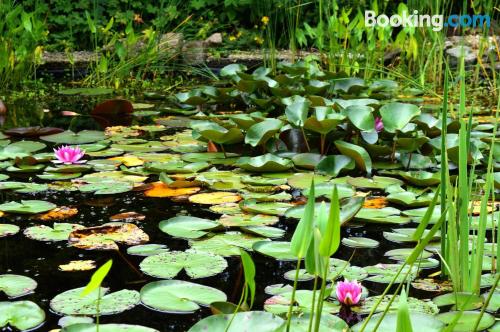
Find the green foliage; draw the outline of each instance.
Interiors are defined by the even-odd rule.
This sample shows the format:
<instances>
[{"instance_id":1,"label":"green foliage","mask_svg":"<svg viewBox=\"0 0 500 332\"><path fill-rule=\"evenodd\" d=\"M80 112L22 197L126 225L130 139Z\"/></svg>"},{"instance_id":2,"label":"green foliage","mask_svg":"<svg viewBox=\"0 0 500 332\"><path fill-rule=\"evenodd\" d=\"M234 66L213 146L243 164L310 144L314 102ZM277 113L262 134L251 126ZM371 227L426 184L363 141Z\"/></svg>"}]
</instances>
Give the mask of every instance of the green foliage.
<instances>
[{"instance_id":1,"label":"green foliage","mask_svg":"<svg viewBox=\"0 0 500 332\"><path fill-rule=\"evenodd\" d=\"M45 41L47 34L45 22L40 19L41 10L27 11L23 6L14 4L12 1L0 1L0 15L2 19L0 22L0 89L8 87L14 87L18 85L23 81L29 79L34 74L36 66L40 63L42 52L41 44Z\"/></svg>"}]
</instances>

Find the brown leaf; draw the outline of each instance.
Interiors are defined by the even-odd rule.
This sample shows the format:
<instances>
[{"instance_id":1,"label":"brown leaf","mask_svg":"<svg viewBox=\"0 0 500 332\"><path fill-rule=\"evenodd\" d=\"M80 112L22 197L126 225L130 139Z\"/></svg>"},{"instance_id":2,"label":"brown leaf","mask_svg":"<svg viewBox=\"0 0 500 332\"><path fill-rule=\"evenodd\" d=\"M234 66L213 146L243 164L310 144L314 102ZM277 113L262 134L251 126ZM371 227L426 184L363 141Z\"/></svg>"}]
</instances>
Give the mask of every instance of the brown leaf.
<instances>
[{"instance_id":1,"label":"brown leaf","mask_svg":"<svg viewBox=\"0 0 500 332\"><path fill-rule=\"evenodd\" d=\"M118 243L129 245L136 245L143 244L149 241L149 236L136 225L128 223L109 223L101 226L91 227L76 230L70 233L68 240L70 245L81 249L94 250L119 250Z\"/></svg>"}]
</instances>

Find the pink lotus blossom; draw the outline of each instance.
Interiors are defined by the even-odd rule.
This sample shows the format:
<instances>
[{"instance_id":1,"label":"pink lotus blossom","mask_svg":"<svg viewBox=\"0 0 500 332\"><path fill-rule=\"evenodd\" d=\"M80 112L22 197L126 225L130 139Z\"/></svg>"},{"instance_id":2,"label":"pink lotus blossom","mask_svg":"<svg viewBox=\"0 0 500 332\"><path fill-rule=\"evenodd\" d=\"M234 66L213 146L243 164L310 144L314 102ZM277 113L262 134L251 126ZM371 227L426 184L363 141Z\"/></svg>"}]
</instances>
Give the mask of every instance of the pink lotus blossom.
<instances>
[{"instance_id":1,"label":"pink lotus blossom","mask_svg":"<svg viewBox=\"0 0 500 332\"><path fill-rule=\"evenodd\" d=\"M54 149L55 155L56 159L58 160L53 161L54 163L73 164L78 164L83 163L86 161L84 160L79 160L84 156L85 152L78 147L62 146L57 149Z\"/></svg>"},{"instance_id":2,"label":"pink lotus blossom","mask_svg":"<svg viewBox=\"0 0 500 332\"><path fill-rule=\"evenodd\" d=\"M377 133L381 132L384 128L384 125L382 119L380 117L376 117L375 120L375 129Z\"/></svg>"},{"instance_id":3,"label":"pink lotus blossom","mask_svg":"<svg viewBox=\"0 0 500 332\"><path fill-rule=\"evenodd\" d=\"M338 282L336 287L336 291L337 299L343 304L348 306L352 306L357 304L360 300L362 292L362 288L361 284L356 281L357 280L351 281L347 280Z\"/></svg>"}]
</instances>

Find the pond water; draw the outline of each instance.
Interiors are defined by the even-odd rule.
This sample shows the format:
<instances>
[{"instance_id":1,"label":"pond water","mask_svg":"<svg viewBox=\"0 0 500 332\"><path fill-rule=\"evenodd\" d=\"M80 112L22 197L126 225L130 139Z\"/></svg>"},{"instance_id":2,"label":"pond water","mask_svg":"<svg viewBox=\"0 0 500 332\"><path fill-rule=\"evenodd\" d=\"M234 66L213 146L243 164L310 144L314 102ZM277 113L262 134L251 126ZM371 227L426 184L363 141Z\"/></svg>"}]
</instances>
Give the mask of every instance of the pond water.
<instances>
[{"instance_id":1,"label":"pond water","mask_svg":"<svg viewBox=\"0 0 500 332\"><path fill-rule=\"evenodd\" d=\"M87 227L99 226L110 221L110 217L123 212L136 212L145 216L144 220L130 220L149 236L149 243L165 244L170 251L183 251L190 248L188 240L169 235L161 231L158 226L161 221L181 215L217 220L222 216L210 210L210 205L190 203L186 198L177 201L167 198L146 197L143 190L149 187L142 185L133 191L109 195L100 195L76 191L47 190L31 193L21 193L9 190L1 190L1 203L12 201L31 200L49 201L59 206L70 206L79 210L76 215L64 220L42 221L35 216L15 213L5 215L0 223L15 224L22 229L17 234L0 238L0 274L14 274L28 276L37 281L38 286L34 292L19 299L33 301L41 307L47 315L45 322L38 330L45 331L58 328L58 322L61 316L51 311L49 303L57 295L65 291L85 286L93 271L67 272L61 271L57 266L76 260L94 260L98 266L113 258L113 267L103 285L114 291L125 289L140 291L143 286L158 279L144 274L138 266L144 257L127 254L127 246L121 244L119 251L84 250L70 246L66 241L48 242L29 239L22 233L27 227L44 224L50 226L56 221L77 224ZM54 96L37 101L20 99L14 103L8 104L9 111L4 121L4 129L37 125L59 127L77 132L83 130L99 130L99 124L88 113L103 97L68 97ZM384 255L388 250L400 248L413 248L413 243L395 243L387 240L382 234L396 228L414 228L419 224L410 222L400 212L411 208L384 201L387 207L397 209L396 215L406 221L389 223L391 213L379 216L380 223L358 221L342 228L342 238L361 237L372 239L380 243L376 248L352 248L342 244L334 257L348 261L353 266L363 267L395 262ZM186 331L198 321L212 313L207 306L193 313L179 314L159 312L140 304L122 313L101 317L101 323L121 323L142 325L162 331ZM265 301L272 296L265 292L266 286L291 282L284 278L285 273L295 269L295 262L278 260L255 252L250 252L256 266L257 289L254 310L262 310ZM224 292L229 302L238 303L243 285L243 270L238 256L226 256L228 267L221 273L211 277L192 279L183 271L174 278L214 287ZM298 219L280 216L279 221L271 226L286 231L279 241L290 241ZM148 141L158 140L165 135L174 135L185 130L176 126L157 132L142 132L142 136L125 137L125 141L145 137ZM29 183L52 183L35 177L42 172L29 173L4 171L11 177L7 180ZM387 284L362 280L370 296L380 294ZM365 189L361 185L345 196L347 200L356 191L370 192L368 199L383 195L383 188ZM292 194L292 202L297 205L304 199L300 189L290 185L285 192ZM412 289L410 297L428 299L436 294ZM152 117L134 118L133 124L152 124ZM440 270L435 266L421 271L421 278ZM299 289L311 289L313 284L311 280L299 282ZM356 171L346 173L353 177L362 176L364 172ZM157 174L146 179L146 184L158 180ZM38 152L50 152L52 143L44 142L48 147ZM214 165L220 170L233 169L226 165ZM69 111L76 112L81 116L62 116ZM0 294L0 301L7 301L6 294ZM88 160L105 159L111 157L95 157ZM150 100L141 100L135 102L156 103ZM157 153L179 153L168 150ZM200 192L207 192L215 190L205 188ZM179 117L173 120L187 121ZM368 214L368 218L377 218ZM5 327L2 331L11 330ZM163 124L170 123L166 119ZM376 168L374 174L379 174Z\"/></svg>"}]
</instances>

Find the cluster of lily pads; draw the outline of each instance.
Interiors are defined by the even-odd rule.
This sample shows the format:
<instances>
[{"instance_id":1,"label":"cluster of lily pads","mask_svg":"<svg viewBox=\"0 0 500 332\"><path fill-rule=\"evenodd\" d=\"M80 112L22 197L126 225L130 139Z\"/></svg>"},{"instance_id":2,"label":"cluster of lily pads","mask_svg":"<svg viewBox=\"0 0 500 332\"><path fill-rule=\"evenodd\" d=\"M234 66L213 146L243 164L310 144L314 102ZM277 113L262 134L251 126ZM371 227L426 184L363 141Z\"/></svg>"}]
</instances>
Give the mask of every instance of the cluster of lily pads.
<instances>
[{"instance_id":1,"label":"cluster of lily pads","mask_svg":"<svg viewBox=\"0 0 500 332\"><path fill-rule=\"evenodd\" d=\"M341 203L340 220L343 227L377 225L394 248L385 252L386 262L359 267L339 258L330 258L328 288L325 298L319 299L314 292L299 285L315 278L301 269L290 331L307 331L312 301L324 301L320 331L346 331L349 325L337 315L346 302L354 313L365 315L379 302L373 321L390 306L378 330L396 331L398 301L389 296L370 294L368 286L389 284L417 241L413 236L439 183L440 121L415 104L401 103L397 83L386 80L367 82L361 79L339 77L320 69L313 64L300 62L294 65L281 64L277 75L262 67L247 75L242 65L231 65L222 69L220 86L199 88L176 96L182 107L177 111L190 117L157 118L154 124L109 127L104 131L67 131L41 136L39 140L22 140L4 135L0 139L0 191L14 191L20 195L46 191L80 192L86 195L114 195L133 191L138 195L206 207L215 217L208 219L185 214L161 221L157 227L171 238L185 240L189 247L186 251L170 250L167 243L149 243L149 236L134 222L145 218L136 212L111 217L111 222L90 227L61 221L78 213L77 209L32 199L0 203L2 214L24 214L41 223L23 229L24 236L50 245L66 241L67 245L86 250L126 250L127 254L144 257L139 265L141 271L155 280L144 285L140 291L130 289L114 290L103 288L81 298L82 288L70 289L51 298L50 309L64 318L62 332L95 331L91 316L116 314L140 305L164 313L190 313L209 305L216 314L199 321L189 331L239 331L251 328L260 331L284 331L293 288L284 280L294 280L294 271L284 273L283 284L267 285L265 291L268 296L261 311L225 311L220 309L228 297L223 291L191 281L176 279L182 270L189 279L207 278L224 272L241 249L279 262L296 260L280 221L294 225L304 213L304 205L312 178L318 207L323 201L329 210L329 196L336 185ZM499 330L493 314L499 310L500 288L485 302L486 293L471 300L468 294L456 296L449 285L441 284L428 275L438 268L439 236L437 232L416 264L404 271L407 276L396 279L398 284L410 280L413 287L436 295L431 301L408 297L413 326L430 331L439 331L457 318L454 331L469 331L484 308L479 329ZM22 330L34 329L45 322L45 313L34 301L0 301L0 327L10 325ZM36 281L23 275L3 274L0 278L0 289L11 299L27 295L36 289ZM470 162L481 162L493 134L489 124L476 124L471 133L472 151ZM497 257L494 244L486 245L481 287L492 287L496 275L490 271ZM380 245L379 240L358 236L343 237L342 246L367 251ZM451 168L458 149L456 120L448 119L447 149ZM361 293L347 296L339 287L340 280L359 280L362 284ZM156 331L151 328L121 324L102 324L101 331ZM22 230L17 223L1 222L0 237L13 236ZM497 226L500 213L493 205L488 211L489 229ZM495 169L500 169L500 145L495 144ZM436 206L430 223L439 221L441 210ZM28 173L34 181L14 180ZM495 185L500 188L500 171L495 176ZM471 218L471 231L477 223L475 216ZM79 262L91 269L94 262ZM100 293L102 298L98 309L95 302ZM359 332L363 321L351 328ZM363 173L378 173L368 179ZM370 320L365 331L374 329ZM59 269L71 269L73 262ZM458 319L457 309L463 312ZM174 134L167 130L177 128Z\"/></svg>"}]
</instances>

